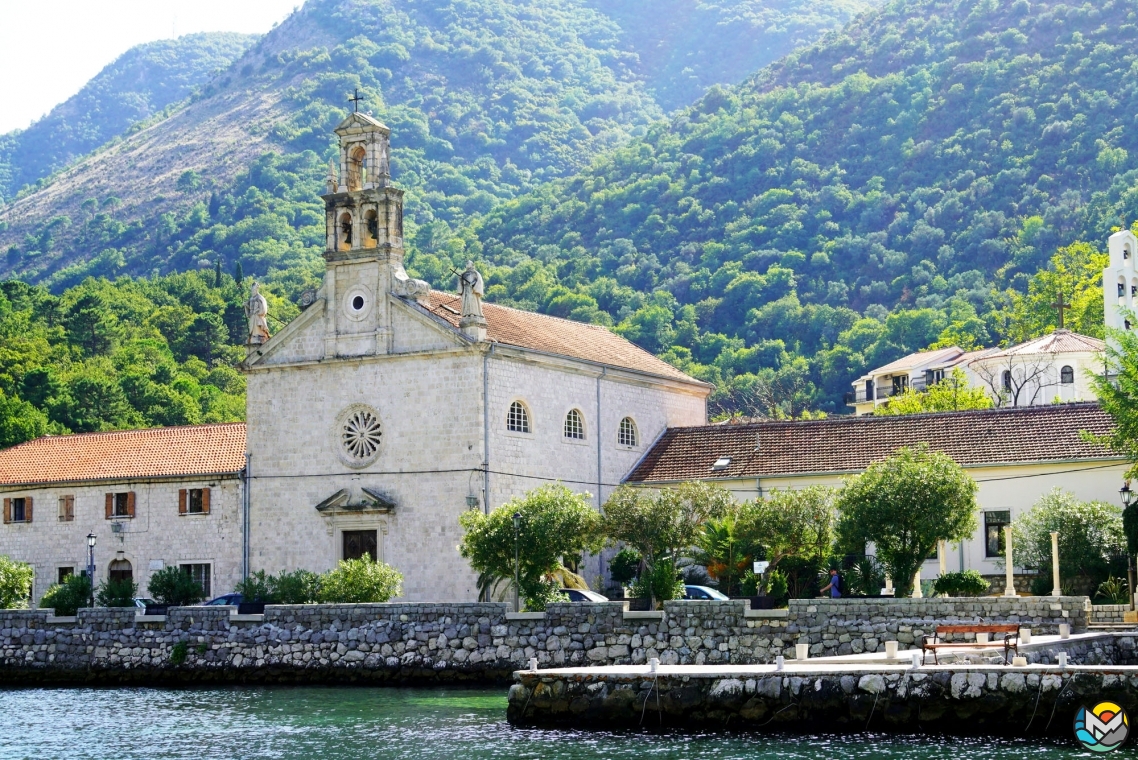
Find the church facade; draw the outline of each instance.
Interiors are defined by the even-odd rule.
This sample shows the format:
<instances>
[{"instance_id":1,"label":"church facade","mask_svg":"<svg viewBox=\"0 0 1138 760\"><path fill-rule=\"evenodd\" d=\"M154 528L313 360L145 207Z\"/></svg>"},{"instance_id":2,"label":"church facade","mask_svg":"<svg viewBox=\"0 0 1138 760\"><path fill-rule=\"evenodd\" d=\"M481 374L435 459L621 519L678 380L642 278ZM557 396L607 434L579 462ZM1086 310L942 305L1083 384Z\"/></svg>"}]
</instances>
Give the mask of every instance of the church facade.
<instances>
[{"instance_id":1,"label":"church facade","mask_svg":"<svg viewBox=\"0 0 1138 760\"><path fill-rule=\"evenodd\" d=\"M476 577L458 553L460 513L468 509L492 509L542 484L558 482L591 495L598 507L666 428L705 424L709 386L691 378L606 329L481 302L482 281L472 264L459 276L460 295L439 292L408 276L403 267L402 192L392 184L388 168L389 130L364 114L351 114L336 130L341 145L339 166L330 167L326 193L327 265L323 285L301 315L268 340L257 334L264 315L250 309L251 340L246 361L250 508L249 559L251 570L329 569L341 559L368 554L393 565L405 575L404 598L413 602L477 599ZM592 584L604 570L596 560L583 573Z\"/></svg>"}]
</instances>

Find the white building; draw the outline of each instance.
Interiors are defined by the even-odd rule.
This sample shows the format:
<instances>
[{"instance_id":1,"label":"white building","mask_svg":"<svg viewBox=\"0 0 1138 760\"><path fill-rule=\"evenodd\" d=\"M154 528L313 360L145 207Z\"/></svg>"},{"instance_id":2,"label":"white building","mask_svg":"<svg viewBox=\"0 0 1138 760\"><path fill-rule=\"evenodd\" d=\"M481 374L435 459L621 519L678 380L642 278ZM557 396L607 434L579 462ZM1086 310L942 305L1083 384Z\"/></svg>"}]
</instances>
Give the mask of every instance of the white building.
<instances>
[{"instance_id":1,"label":"white building","mask_svg":"<svg viewBox=\"0 0 1138 760\"><path fill-rule=\"evenodd\" d=\"M811 421L777 421L738 425L716 425L669 430L626 479L631 484L655 488L695 479L715 482L729 489L738 501L758 498L776 489L799 489L812 485L840 486L845 478L862 472L871 462L883 459L902 447L924 443L956 460L978 482L978 528L970 539L951 546L944 558L947 571L974 569L991 578L995 592L1002 589L1003 528L1056 487L1070 492L1082 500L1098 500L1120 505L1119 493L1128 465L1124 457L1082 439L1081 431L1104 436L1113 430L1113 421L1096 403L1069 404L901 416L834 417ZM927 562L921 573L926 580L939 575L940 556Z\"/></svg>"},{"instance_id":2,"label":"white building","mask_svg":"<svg viewBox=\"0 0 1138 760\"><path fill-rule=\"evenodd\" d=\"M46 437L0 451L0 492L3 498L3 524L0 528L0 553L31 564L35 571L33 602L69 574L86 572L88 534L96 535L94 582L128 577L137 583L143 597L151 573L171 564L182 567L201 582L207 594L231 590L242 574L242 507L244 495L245 424L222 424Z\"/></svg>"},{"instance_id":3,"label":"white building","mask_svg":"<svg viewBox=\"0 0 1138 760\"><path fill-rule=\"evenodd\" d=\"M1115 233L1108 240L1109 263L1103 274L1103 281L1105 312L1105 324L1108 329L1129 330L1133 328L1136 307L1138 307L1138 274L1135 270L1135 257L1138 253L1138 240L1133 233L1127 230Z\"/></svg>"}]
</instances>

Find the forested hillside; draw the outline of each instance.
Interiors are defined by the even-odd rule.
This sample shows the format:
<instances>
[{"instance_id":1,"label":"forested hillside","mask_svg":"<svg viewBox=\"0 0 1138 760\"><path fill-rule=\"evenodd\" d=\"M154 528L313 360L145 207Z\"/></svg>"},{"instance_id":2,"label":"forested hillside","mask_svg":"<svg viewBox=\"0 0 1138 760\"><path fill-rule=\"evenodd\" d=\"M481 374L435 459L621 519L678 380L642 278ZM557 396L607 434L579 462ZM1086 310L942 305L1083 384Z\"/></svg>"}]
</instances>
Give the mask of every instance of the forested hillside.
<instances>
[{"instance_id":1,"label":"forested hillside","mask_svg":"<svg viewBox=\"0 0 1138 760\"><path fill-rule=\"evenodd\" d=\"M313 267L320 233L311 226L325 163L332 154L331 128L346 114L348 95L358 88L365 108L393 128L393 169L408 191L409 229L423 228L428 245L453 250L452 231L501 202L551 179L584 169L594 157L626 142L666 113L653 94L670 103L715 81L737 81L793 44L843 24L854 10L871 6L866 0L826 0L814 3L762 0L694 3L701 26L650 44L642 30L658 24L657 11L679 5L674 2L625 4L616 20L587 0L309 0L183 109L82 162L36 192L0 211L0 273L60 288L89 274L172 272L221 258L228 272L238 259L255 275L292 264L299 249ZM747 55L726 56L684 78L680 64L717 45L723 23L731 27L730 41L754 49ZM253 164L281 167L296 180L263 182L258 172L240 177Z\"/></svg>"},{"instance_id":2,"label":"forested hillside","mask_svg":"<svg viewBox=\"0 0 1138 760\"><path fill-rule=\"evenodd\" d=\"M572 178L556 181L489 213L478 226L476 251L499 266L489 293L502 302L616 324L618 331L722 387L724 405L772 411L771 398L788 399L783 411L806 407L841 411L841 395L863 369L940 340L986 345L1054 325L1046 294L1035 294L1033 312L1006 290L1025 292L1030 278L1060 247L1081 238L1101 247L1112 229L1138 217L1135 116L1138 112L1138 55L1126 42L1138 29L1138 2L1129 0L1077 5L1059 0L895 0L818 45L761 72L742 88L716 88L695 105ZM1094 250L1082 245L1063 254L1071 272L1094 273ZM1101 312L1090 310L1084 329L1101 331ZM1077 286L1073 274L1062 283L1069 293Z\"/></svg>"},{"instance_id":3,"label":"forested hillside","mask_svg":"<svg viewBox=\"0 0 1138 760\"><path fill-rule=\"evenodd\" d=\"M12 199L21 188L51 174L124 132L131 126L155 116L171 105L184 99L220 71L226 68L257 40L255 36L232 33L203 33L140 45L128 51L106 67L77 93L26 129L0 135L0 203Z\"/></svg>"}]
</instances>

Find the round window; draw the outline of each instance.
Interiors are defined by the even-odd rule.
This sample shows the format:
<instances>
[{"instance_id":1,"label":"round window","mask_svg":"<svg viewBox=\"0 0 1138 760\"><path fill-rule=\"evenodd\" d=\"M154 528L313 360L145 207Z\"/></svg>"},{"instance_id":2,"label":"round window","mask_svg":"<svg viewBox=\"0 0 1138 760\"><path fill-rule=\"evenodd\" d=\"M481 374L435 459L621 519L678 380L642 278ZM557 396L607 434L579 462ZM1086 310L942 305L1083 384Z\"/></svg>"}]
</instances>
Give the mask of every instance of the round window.
<instances>
[{"instance_id":1,"label":"round window","mask_svg":"<svg viewBox=\"0 0 1138 760\"><path fill-rule=\"evenodd\" d=\"M366 464L375 459L378 452L382 437L382 429L377 413L369 408L356 407L350 410L343 419L340 430L340 443L345 456L354 464Z\"/></svg>"},{"instance_id":2,"label":"round window","mask_svg":"<svg viewBox=\"0 0 1138 760\"><path fill-rule=\"evenodd\" d=\"M357 311L364 309L365 301L363 297L357 294L352 300L352 308Z\"/></svg>"}]
</instances>

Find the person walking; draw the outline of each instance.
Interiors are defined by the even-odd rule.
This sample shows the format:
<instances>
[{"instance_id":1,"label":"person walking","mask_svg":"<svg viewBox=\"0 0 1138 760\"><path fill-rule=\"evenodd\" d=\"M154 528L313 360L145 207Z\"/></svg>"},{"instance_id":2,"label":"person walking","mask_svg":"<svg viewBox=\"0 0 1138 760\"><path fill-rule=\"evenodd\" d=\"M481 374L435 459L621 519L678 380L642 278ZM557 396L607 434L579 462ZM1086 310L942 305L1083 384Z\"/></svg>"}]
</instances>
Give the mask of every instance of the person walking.
<instances>
[{"instance_id":1,"label":"person walking","mask_svg":"<svg viewBox=\"0 0 1138 760\"><path fill-rule=\"evenodd\" d=\"M824 595L829 590L831 598L841 598L841 578L836 569L830 569L830 583L821 589L821 593Z\"/></svg>"}]
</instances>

